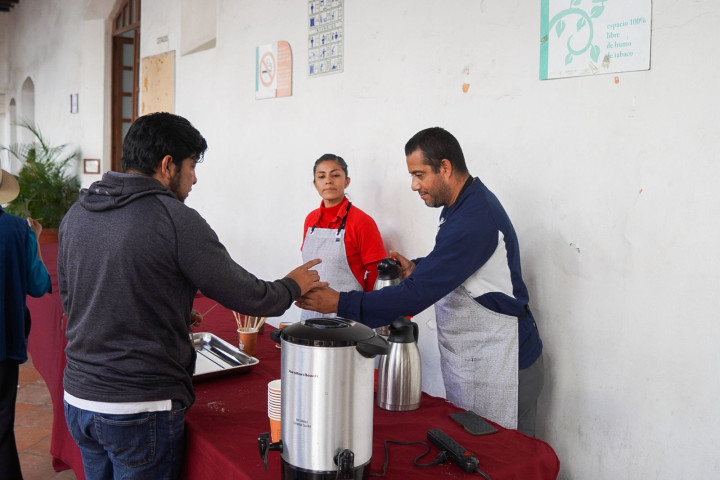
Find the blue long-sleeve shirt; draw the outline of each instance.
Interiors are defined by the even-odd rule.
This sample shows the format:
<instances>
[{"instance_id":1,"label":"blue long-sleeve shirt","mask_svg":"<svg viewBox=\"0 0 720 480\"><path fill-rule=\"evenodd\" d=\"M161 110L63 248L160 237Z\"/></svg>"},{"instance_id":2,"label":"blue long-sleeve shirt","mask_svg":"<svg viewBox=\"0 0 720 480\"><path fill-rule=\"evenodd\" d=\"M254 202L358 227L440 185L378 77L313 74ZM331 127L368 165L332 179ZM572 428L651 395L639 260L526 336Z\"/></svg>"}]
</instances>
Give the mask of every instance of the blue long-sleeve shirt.
<instances>
[{"instance_id":1,"label":"blue long-sleeve shirt","mask_svg":"<svg viewBox=\"0 0 720 480\"><path fill-rule=\"evenodd\" d=\"M388 324L398 316L418 314L463 284L476 301L491 311L519 317L519 368L528 368L542 353L542 343L532 314L524 309L529 301L528 291L522 278L518 240L510 219L497 198L478 178L463 189L452 206L443 208L433 250L424 258L415 260L416 266L412 274L399 285L372 292L341 292L338 307L338 316L359 321L372 327Z\"/></svg>"},{"instance_id":2,"label":"blue long-sleeve shirt","mask_svg":"<svg viewBox=\"0 0 720 480\"><path fill-rule=\"evenodd\" d=\"M27 346L25 334L25 317L26 295L38 297L51 290L51 281L48 271L38 257L38 249L36 236L25 220L19 217L5 213L0 206L0 360L12 359L21 363L27 361Z\"/></svg>"}]
</instances>

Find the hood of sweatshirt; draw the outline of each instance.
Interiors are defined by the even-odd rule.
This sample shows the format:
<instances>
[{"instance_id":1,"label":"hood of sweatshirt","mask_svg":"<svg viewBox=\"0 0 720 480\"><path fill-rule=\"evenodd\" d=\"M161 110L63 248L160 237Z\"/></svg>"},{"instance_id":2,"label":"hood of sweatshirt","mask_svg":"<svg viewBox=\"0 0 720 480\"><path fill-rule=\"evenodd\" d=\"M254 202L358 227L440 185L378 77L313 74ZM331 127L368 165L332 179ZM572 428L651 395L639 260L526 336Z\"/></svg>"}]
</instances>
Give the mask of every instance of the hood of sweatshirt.
<instances>
[{"instance_id":1,"label":"hood of sweatshirt","mask_svg":"<svg viewBox=\"0 0 720 480\"><path fill-rule=\"evenodd\" d=\"M173 193L154 178L142 175L121 173L111 171L104 174L101 180L93 183L89 188L80 190L79 201L81 206L90 211L101 211L119 208L139 198L151 195L164 195L175 197Z\"/></svg>"}]
</instances>

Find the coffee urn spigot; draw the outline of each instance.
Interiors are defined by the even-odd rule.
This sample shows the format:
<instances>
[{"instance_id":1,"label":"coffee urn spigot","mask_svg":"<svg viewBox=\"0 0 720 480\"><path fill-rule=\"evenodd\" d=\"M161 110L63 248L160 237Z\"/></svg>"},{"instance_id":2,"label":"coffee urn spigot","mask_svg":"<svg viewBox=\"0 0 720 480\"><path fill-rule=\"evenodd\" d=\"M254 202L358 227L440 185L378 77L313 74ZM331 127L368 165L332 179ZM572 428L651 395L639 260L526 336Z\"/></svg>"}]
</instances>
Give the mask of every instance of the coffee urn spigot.
<instances>
[{"instance_id":1,"label":"coffee urn spigot","mask_svg":"<svg viewBox=\"0 0 720 480\"><path fill-rule=\"evenodd\" d=\"M270 433L261 433L258 438L258 446L261 457L263 460L263 465L266 472L268 469L268 465L267 460L269 451L278 451L282 452L283 450L282 440L274 443L270 442Z\"/></svg>"},{"instance_id":2,"label":"coffee urn spigot","mask_svg":"<svg viewBox=\"0 0 720 480\"><path fill-rule=\"evenodd\" d=\"M334 459L335 463L338 467L337 475L336 479L351 479L351 480L355 478L354 453L348 449L344 449L336 455Z\"/></svg>"}]
</instances>

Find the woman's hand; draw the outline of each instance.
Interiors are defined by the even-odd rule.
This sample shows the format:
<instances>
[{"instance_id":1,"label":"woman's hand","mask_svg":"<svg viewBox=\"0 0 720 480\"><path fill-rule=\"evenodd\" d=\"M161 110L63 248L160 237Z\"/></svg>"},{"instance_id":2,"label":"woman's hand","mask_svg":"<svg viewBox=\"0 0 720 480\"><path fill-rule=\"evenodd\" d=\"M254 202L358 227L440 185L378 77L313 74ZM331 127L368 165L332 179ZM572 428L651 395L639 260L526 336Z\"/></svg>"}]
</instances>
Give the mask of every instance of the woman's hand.
<instances>
[{"instance_id":1,"label":"woman's hand","mask_svg":"<svg viewBox=\"0 0 720 480\"><path fill-rule=\"evenodd\" d=\"M42 225L36 220L30 217L27 217L27 222L28 224L34 232L38 240L42 231Z\"/></svg>"}]
</instances>

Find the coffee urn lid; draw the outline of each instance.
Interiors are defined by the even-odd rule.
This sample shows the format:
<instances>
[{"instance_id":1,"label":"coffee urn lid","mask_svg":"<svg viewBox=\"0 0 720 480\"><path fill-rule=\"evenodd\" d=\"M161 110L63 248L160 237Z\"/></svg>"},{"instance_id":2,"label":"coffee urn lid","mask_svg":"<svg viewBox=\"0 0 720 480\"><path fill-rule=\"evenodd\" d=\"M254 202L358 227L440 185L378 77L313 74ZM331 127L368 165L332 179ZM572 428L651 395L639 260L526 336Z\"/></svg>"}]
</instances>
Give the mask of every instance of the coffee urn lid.
<instances>
[{"instance_id":1,"label":"coffee urn lid","mask_svg":"<svg viewBox=\"0 0 720 480\"><path fill-rule=\"evenodd\" d=\"M338 317L323 317L319 318L307 319L293 324L281 330L281 338L287 342L306 346L325 347L335 347L354 346L363 341L370 339L376 335L372 329L358 322Z\"/></svg>"}]
</instances>

